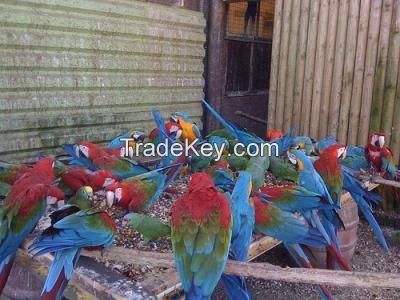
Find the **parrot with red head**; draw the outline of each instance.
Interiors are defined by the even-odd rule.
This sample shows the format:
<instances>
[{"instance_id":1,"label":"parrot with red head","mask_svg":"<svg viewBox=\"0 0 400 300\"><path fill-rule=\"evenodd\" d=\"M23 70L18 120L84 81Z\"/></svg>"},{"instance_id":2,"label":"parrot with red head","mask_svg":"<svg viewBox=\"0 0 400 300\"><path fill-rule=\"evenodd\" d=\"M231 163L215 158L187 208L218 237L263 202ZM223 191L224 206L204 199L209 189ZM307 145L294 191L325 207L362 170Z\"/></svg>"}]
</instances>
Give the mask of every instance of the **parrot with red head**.
<instances>
[{"instance_id":1,"label":"parrot with red head","mask_svg":"<svg viewBox=\"0 0 400 300\"><path fill-rule=\"evenodd\" d=\"M54 261L51 266L42 291L41 299L58 300L62 298L63 292L72 276L75 267L80 255L81 249L94 250L101 250L110 246L114 239L116 232L116 225L113 219L105 212L99 212L89 209L81 210L76 206L67 206L51 214L51 226L43 231L39 238L30 246L30 251L37 252L34 257L53 252L55 253Z\"/></svg>"},{"instance_id":2,"label":"parrot with red head","mask_svg":"<svg viewBox=\"0 0 400 300\"><path fill-rule=\"evenodd\" d=\"M343 177L341 165L339 163L338 159L344 159L346 155L346 146L342 144L334 144L325 149L322 153L320 153L319 159L314 162L314 167L324 181L327 188L332 198L337 206L340 207L341 203L342 190L343 186Z\"/></svg>"},{"instance_id":3,"label":"parrot with red head","mask_svg":"<svg viewBox=\"0 0 400 300\"><path fill-rule=\"evenodd\" d=\"M81 167L66 167L61 176L60 179L61 184L72 191L74 195L81 187L86 186L91 186L94 191L98 191L115 182L119 181L118 177L109 171L105 170L91 171L85 168Z\"/></svg>"},{"instance_id":4,"label":"parrot with red head","mask_svg":"<svg viewBox=\"0 0 400 300\"><path fill-rule=\"evenodd\" d=\"M266 135L266 139L267 141L271 141L282 137L284 136L284 133L281 131L277 129L272 129L274 128L267 130Z\"/></svg>"},{"instance_id":5,"label":"parrot with red head","mask_svg":"<svg viewBox=\"0 0 400 300\"><path fill-rule=\"evenodd\" d=\"M312 268L311 263L299 244L315 247L326 247L327 243L318 231L308 226L304 220L297 216L287 211L282 210L273 203L267 202L256 196L254 198L255 216L255 231L262 234L267 235L282 241L285 247L299 266L307 268ZM333 299L333 297L329 291L325 286L321 285L319 287L320 291L324 298Z\"/></svg>"},{"instance_id":6,"label":"parrot with red head","mask_svg":"<svg viewBox=\"0 0 400 300\"><path fill-rule=\"evenodd\" d=\"M173 166L170 167L153 170L147 173L141 174L110 185L106 187L106 197L108 206L113 206L114 204L127 210L135 212L142 211L147 209L157 201L161 194L169 185L179 172L179 167ZM174 173L170 173L171 169L175 169Z\"/></svg>"},{"instance_id":7,"label":"parrot with red head","mask_svg":"<svg viewBox=\"0 0 400 300\"><path fill-rule=\"evenodd\" d=\"M210 299L213 292L218 283L226 264L228 256L232 231L232 217L229 202L224 194L219 192L216 188L209 175L205 173L194 173L189 183L188 190L183 196L176 201L172 209L171 237L176 265L184 290L187 299Z\"/></svg>"},{"instance_id":8,"label":"parrot with red head","mask_svg":"<svg viewBox=\"0 0 400 300\"><path fill-rule=\"evenodd\" d=\"M385 146L385 137L383 133L374 133L369 137L367 145L365 147L365 155L367 159L370 163L373 168L383 176L387 175L387 178L396 179L397 175L393 160L393 155L390 149Z\"/></svg>"},{"instance_id":9,"label":"parrot with red head","mask_svg":"<svg viewBox=\"0 0 400 300\"><path fill-rule=\"evenodd\" d=\"M108 149L102 148L94 144L87 142L82 142L75 145L63 145L63 149L68 152L71 156L83 166L93 171L102 170L106 170L111 172L115 175L122 179L127 178L150 171L147 168L137 163L136 161L120 157Z\"/></svg>"},{"instance_id":10,"label":"parrot with red head","mask_svg":"<svg viewBox=\"0 0 400 300\"><path fill-rule=\"evenodd\" d=\"M385 146L385 137L383 133L374 133L369 137L367 145L365 147L365 155L373 170L377 172L386 179L398 181L397 173L393 158L392 152L389 148ZM380 192L383 196L382 206L385 211L393 209L400 212L400 193L397 188L384 186L379 188Z\"/></svg>"},{"instance_id":11,"label":"parrot with red head","mask_svg":"<svg viewBox=\"0 0 400 300\"><path fill-rule=\"evenodd\" d=\"M53 160L49 158L44 158L36 163L33 168L20 177L14 184L6 198L4 203L0 210L0 295L6 283L17 251L17 250L36 225L45 212L47 203L54 204L59 200L63 200L64 194L55 187L51 185L55 178L53 172Z\"/></svg>"},{"instance_id":12,"label":"parrot with red head","mask_svg":"<svg viewBox=\"0 0 400 300\"><path fill-rule=\"evenodd\" d=\"M334 258L340 265L344 269L350 271L351 269L348 263L340 253L339 248L339 244L337 239L336 230L344 227L343 223L338 214L339 207L332 197L323 179L315 169L311 159L299 150L293 149L287 153L290 162L295 166L299 173L299 185L304 188L320 196L325 206L319 209L309 210L302 210L301 213L310 225L317 229L327 242L327 246L326 248L330 258ZM333 268L333 266L329 264L334 260L330 259L327 262L327 268Z\"/></svg>"}]
</instances>

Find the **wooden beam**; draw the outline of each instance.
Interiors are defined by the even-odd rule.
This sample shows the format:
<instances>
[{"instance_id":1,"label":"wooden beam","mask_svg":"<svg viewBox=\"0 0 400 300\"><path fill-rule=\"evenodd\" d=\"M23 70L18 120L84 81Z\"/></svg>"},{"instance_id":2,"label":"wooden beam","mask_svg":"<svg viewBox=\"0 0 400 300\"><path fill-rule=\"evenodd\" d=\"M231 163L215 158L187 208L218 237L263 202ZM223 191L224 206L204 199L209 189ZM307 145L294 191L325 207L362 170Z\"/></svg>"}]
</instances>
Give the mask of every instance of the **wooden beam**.
<instances>
[{"instance_id":1,"label":"wooden beam","mask_svg":"<svg viewBox=\"0 0 400 300\"><path fill-rule=\"evenodd\" d=\"M224 41L225 34L225 30L227 18L227 4L222 1L208 1L207 33L206 62L206 98L209 102L217 111L221 111L221 105L225 84L226 61L225 40ZM218 127L218 121L214 118L213 118L209 112L205 111L205 129L207 133Z\"/></svg>"},{"instance_id":2,"label":"wooden beam","mask_svg":"<svg viewBox=\"0 0 400 300\"><path fill-rule=\"evenodd\" d=\"M361 96L362 98L363 81L365 66L365 61L367 45L368 35L368 27L371 1L361 1L360 14L358 28L358 35L356 55L354 71L354 75L352 91L350 111L349 119L348 136L348 144L352 145L357 143L358 126L360 121L360 114L362 101Z\"/></svg>"},{"instance_id":3,"label":"wooden beam","mask_svg":"<svg viewBox=\"0 0 400 300\"><path fill-rule=\"evenodd\" d=\"M379 38L382 0L372 0L371 2L368 32L368 36L366 52L365 65L362 94L362 102L360 114L360 120L358 129L357 144L360 145L365 145L367 141L369 131L370 117L372 103L376 61L377 61L378 44Z\"/></svg>"},{"instance_id":4,"label":"wooden beam","mask_svg":"<svg viewBox=\"0 0 400 300\"><path fill-rule=\"evenodd\" d=\"M372 288L400 289L400 274L391 273L346 272L346 271L316 269L284 268L266 263L248 263L229 260L225 269L224 273L232 275L240 275L267 280L276 280L295 283L322 284L337 286L374 289ZM143 264L158 267L175 268L175 262L172 254L149 252L123 248L124 247L112 247L101 256L105 259L123 262L130 261L139 265ZM82 255L92 257L99 257L98 252L91 252L83 251Z\"/></svg>"}]
</instances>

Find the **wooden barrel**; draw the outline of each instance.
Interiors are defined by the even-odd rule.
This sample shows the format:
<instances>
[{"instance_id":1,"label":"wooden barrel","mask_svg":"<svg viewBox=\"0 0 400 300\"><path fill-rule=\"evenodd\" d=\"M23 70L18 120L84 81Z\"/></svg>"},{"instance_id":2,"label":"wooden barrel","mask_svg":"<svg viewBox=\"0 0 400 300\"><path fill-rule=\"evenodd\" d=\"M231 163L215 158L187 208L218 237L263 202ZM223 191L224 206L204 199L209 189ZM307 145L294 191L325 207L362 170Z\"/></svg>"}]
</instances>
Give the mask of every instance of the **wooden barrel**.
<instances>
[{"instance_id":1,"label":"wooden barrel","mask_svg":"<svg viewBox=\"0 0 400 300\"><path fill-rule=\"evenodd\" d=\"M358 213L358 209L357 205L354 200L350 197L346 197L348 194L342 197L342 206L339 214L345 226L345 230L338 231L337 235L340 248L343 255L346 260L350 263L354 253L357 241L358 235L357 233L359 220ZM309 247L310 251L305 248L305 253L310 254L309 257L312 265L316 268L326 268L326 250L317 248L310 248Z\"/></svg>"}]
</instances>

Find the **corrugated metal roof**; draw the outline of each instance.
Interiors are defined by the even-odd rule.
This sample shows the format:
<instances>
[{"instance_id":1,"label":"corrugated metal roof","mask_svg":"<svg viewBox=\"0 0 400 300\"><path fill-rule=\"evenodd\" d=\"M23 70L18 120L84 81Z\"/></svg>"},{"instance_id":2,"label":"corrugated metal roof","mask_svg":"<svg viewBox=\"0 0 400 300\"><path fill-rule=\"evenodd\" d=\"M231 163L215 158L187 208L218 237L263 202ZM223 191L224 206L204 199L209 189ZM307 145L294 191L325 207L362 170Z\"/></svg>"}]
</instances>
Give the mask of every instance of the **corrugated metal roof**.
<instances>
[{"instance_id":1,"label":"corrugated metal roof","mask_svg":"<svg viewBox=\"0 0 400 300\"><path fill-rule=\"evenodd\" d=\"M105 1L37 0L17 1L7 0L0 3L0 158L13 160L33 156L36 152L56 148L61 144L87 140L101 143L109 140L117 134L133 126L149 130L154 126L150 111L155 106L166 116L175 111L185 111L199 123L202 111L198 98L203 92L203 65L205 36L204 32L205 22L202 13L137 1Z\"/></svg>"}]
</instances>

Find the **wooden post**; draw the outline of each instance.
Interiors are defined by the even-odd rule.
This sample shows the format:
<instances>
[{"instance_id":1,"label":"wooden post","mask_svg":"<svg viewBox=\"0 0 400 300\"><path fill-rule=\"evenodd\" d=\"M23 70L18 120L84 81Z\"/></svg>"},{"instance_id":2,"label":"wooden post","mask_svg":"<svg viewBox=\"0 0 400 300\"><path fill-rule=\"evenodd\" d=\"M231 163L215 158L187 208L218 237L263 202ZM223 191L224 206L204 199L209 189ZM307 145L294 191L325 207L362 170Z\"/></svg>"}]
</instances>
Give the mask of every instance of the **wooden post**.
<instances>
[{"instance_id":1,"label":"wooden post","mask_svg":"<svg viewBox=\"0 0 400 300\"><path fill-rule=\"evenodd\" d=\"M274 16L273 38L272 45L271 64L270 85L269 91L268 116L268 127L271 128L275 127L275 117L277 98L278 79L279 71L280 44L281 37L282 17L283 4L283 0L276 0Z\"/></svg>"},{"instance_id":2,"label":"wooden post","mask_svg":"<svg viewBox=\"0 0 400 300\"><path fill-rule=\"evenodd\" d=\"M287 65L287 60L289 44L290 24L289 20L290 20L291 7L293 2L292 0L285 0L283 6L283 22L281 34L281 46L279 60L279 73L277 87L278 85L277 94L277 99L275 115L275 125L277 129L282 130L283 128L283 123L285 100L286 75Z\"/></svg>"},{"instance_id":3,"label":"wooden post","mask_svg":"<svg viewBox=\"0 0 400 300\"><path fill-rule=\"evenodd\" d=\"M383 106L382 115L381 128L385 135L385 138L391 142L391 145L393 145L391 137L392 133L392 124L393 118L399 118L399 116L394 114L395 99L396 91L397 79L399 75L400 61L400 1L396 0L393 6L393 14L390 33L387 65L385 85L383 100ZM398 151L395 155L395 159L398 160Z\"/></svg>"},{"instance_id":4,"label":"wooden post","mask_svg":"<svg viewBox=\"0 0 400 300\"><path fill-rule=\"evenodd\" d=\"M352 98L351 100L354 73L355 59L357 42L360 2L352 0L349 6L349 15L348 19L346 45L344 66L343 77L342 95L341 104L339 110L339 115L338 132L337 137L338 141L342 143L347 144L347 137L349 121L349 114Z\"/></svg>"},{"instance_id":5,"label":"wooden post","mask_svg":"<svg viewBox=\"0 0 400 300\"><path fill-rule=\"evenodd\" d=\"M365 145L367 141L369 130L369 126L372 98L373 86L375 71L379 34L382 0L371 0L371 7L369 23L367 48L366 52L365 67L363 82L362 97L361 96L362 102L357 142L358 145Z\"/></svg>"},{"instance_id":6,"label":"wooden post","mask_svg":"<svg viewBox=\"0 0 400 300\"><path fill-rule=\"evenodd\" d=\"M336 44L335 51L335 59L333 73L329 108L328 125L328 134L335 136L337 135L340 105L341 100L343 71L344 65L345 54L346 40L347 26L349 7L349 0L340 1L339 8L339 12L337 30Z\"/></svg>"},{"instance_id":7,"label":"wooden post","mask_svg":"<svg viewBox=\"0 0 400 300\"><path fill-rule=\"evenodd\" d=\"M208 1L208 15L207 26L208 30L207 37L207 50L206 58L207 56L206 71L206 98L213 107L218 111L220 111L224 90L225 82L226 63L225 62L226 58L225 39L224 41L227 16L227 4L219 0L214 1ZM207 112L205 112L205 131L208 132L218 127L218 121Z\"/></svg>"},{"instance_id":8,"label":"wooden post","mask_svg":"<svg viewBox=\"0 0 400 300\"><path fill-rule=\"evenodd\" d=\"M358 32L357 48L356 53L356 57L354 69L354 75L352 91L350 111L349 117L348 138L348 144L356 144L357 140L358 128L360 120L360 113L362 101L363 79L365 67L365 61L367 45L368 35L368 28L370 9L370 5L371 1L361 1L360 15L359 19Z\"/></svg>"},{"instance_id":9,"label":"wooden post","mask_svg":"<svg viewBox=\"0 0 400 300\"><path fill-rule=\"evenodd\" d=\"M382 116L382 109L384 100L384 91L385 85L386 71L388 59L388 50L389 40L391 25L391 21L393 10L393 0L384 0L382 6L382 12L380 26L378 54L378 59L375 71L375 76L373 88L373 96L371 109L370 126L370 132L375 132L381 130L381 126Z\"/></svg>"},{"instance_id":10,"label":"wooden post","mask_svg":"<svg viewBox=\"0 0 400 300\"><path fill-rule=\"evenodd\" d=\"M393 273L378 273L356 272L351 272L332 270L313 269L291 268L284 268L266 263L248 263L229 260L225 269L224 273L232 275L239 275L268 280L276 280L290 282L314 284L322 284L347 287L368 288L385 288L400 289L400 275ZM175 263L172 254L160 253L141 251L119 247L111 247L102 257L105 259L123 262L130 261L139 265L148 265L158 267L175 268ZM82 255L92 257L98 257L99 253L83 251Z\"/></svg>"},{"instance_id":11,"label":"wooden post","mask_svg":"<svg viewBox=\"0 0 400 300\"><path fill-rule=\"evenodd\" d=\"M318 27L319 26L318 21L319 11L320 5L320 1L311 1L310 13L308 29L307 47L305 67L304 82L302 101L301 117L300 126L300 134L305 135L309 135L309 129L311 114L312 96L312 92L314 76L314 70L316 50Z\"/></svg>"},{"instance_id":12,"label":"wooden post","mask_svg":"<svg viewBox=\"0 0 400 300\"><path fill-rule=\"evenodd\" d=\"M297 63L296 64L297 45L297 41L299 29L299 19L300 15L301 1L294 1L292 7L291 17L290 36L288 54L288 65L286 75L286 82L284 100L284 106L283 129L285 133L290 130L292 126L293 110L293 94Z\"/></svg>"},{"instance_id":13,"label":"wooden post","mask_svg":"<svg viewBox=\"0 0 400 300\"><path fill-rule=\"evenodd\" d=\"M321 96L321 101L319 121L319 137L326 137L328 130L328 123L330 96L330 94L332 83L333 70L335 54L336 32L337 32L338 14L339 4L338 0L330 0L329 3L329 18L327 35L326 52L325 57L324 74L322 91Z\"/></svg>"},{"instance_id":14,"label":"wooden post","mask_svg":"<svg viewBox=\"0 0 400 300\"><path fill-rule=\"evenodd\" d=\"M304 83L305 67L306 58L307 52L307 42L309 21L310 7L310 0L304 0L300 1L301 5L298 42L296 62L294 92L293 98L292 121L292 126L296 127L296 134L299 134L301 121L302 120L301 115L302 100Z\"/></svg>"},{"instance_id":15,"label":"wooden post","mask_svg":"<svg viewBox=\"0 0 400 300\"><path fill-rule=\"evenodd\" d=\"M324 73L324 64L325 60L327 35L329 11L329 0L321 0L320 14L319 23L316 54L315 63L314 80L312 96L311 115L309 134L312 138L318 138L319 120L320 114L320 110L322 98L321 98Z\"/></svg>"}]
</instances>

